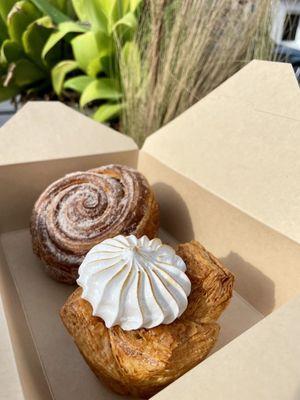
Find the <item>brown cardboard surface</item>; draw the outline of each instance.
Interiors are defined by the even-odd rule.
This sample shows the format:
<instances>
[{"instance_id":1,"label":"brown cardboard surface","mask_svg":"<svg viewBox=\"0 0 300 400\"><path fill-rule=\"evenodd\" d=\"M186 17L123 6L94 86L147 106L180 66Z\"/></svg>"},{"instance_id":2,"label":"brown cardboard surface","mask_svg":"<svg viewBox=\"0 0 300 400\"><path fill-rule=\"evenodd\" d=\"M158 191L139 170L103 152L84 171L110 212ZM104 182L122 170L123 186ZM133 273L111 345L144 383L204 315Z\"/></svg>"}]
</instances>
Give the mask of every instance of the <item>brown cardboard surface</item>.
<instances>
[{"instance_id":1,"label":"brown cardboard surface","mask_svg":"<svg viewBox=\"0 0 300 400\"><path fill-rule=\"evenodd\" d=\"M14 369L8 357L5 363L1 364L3 368L7 368L7 372L10 372L6 384L1 387L3 399L9 398L15 385L16 396L24 395L24 399L37 400L48 400L52 399L49 388L42 370L38 354L35 347L30 330L30 326L28 326L13 278L8 268L1 243L0 244L0 289L3 306L5 313L3 320L3 330L9 328L10 340L13 347L15 362L18 371L19 377L13 373ZM1 347L7 344L5 337L0 336ZM10 344L6 349L6 355L9 356Z\"/></svg>"},{"instance_id":2,"label":"brown cardboard surface","mask_svg":"<svg viewBox=\"0 0 300 400\"><path fill-rule=\"evenodd\" d=\"M0 300L0 364L0 398L8 400L23 400L23 394L18 374L11 342L8 329L5 318L4 313L3 307L1 299Z\"/></svg>"},{"instance_id":3,"label":"brown cardboard surface","mask_svg":"<svg viewBox=\"0 0 300 400\"><path fill-rule=\"evenodd\" d=\"M163 400L175 399L204 400L227 400L231 399L256 400L298 400L300 396L300 370L299 366L300 352L299 340L300 334L299 316L300 312L300 297L298 297L269 316L218 352L213 355L157 395L152 399Z\"/></svg>"},{"instance_id":4,"label":"brown cardboard surface","mask_svg":"<svg viewBox=\"0 0 300 400\"><path fill-rule=\"evenodd\" d=\"M243 69L202 100L146 140L143 150L178 172L189 178L204 188L277 231L300 243L300 189L298 183L300 179L300 91L291 66L287 64L254 61Z\"/></svg>"},{"instance_id":5,"label":"brown cardboard surface","mask_svg":"<svg viewBox=\"0 0 300 400\"><path fill-rule=\"evenodd\" d=\"M104 154L121 151L129 151L136 150L137 147L133 140L127 136L123 135L104 125L100 124L59 102L28 102L23 108L0 129L0 141L1 145L0 160L0 165L15 164L25 162L29 162L54 159L69 158L89 155Z\"/></svg>"},{"instance_id":6,"label":"brown cardboard surface","mask_svg":"<svg viewBox=\"0 0 300 400\"><path fill-rule=\"evenodd\" d=\"M59 311L68 296L75 288L63 284L59 284L48 277L45 273L40 262L32 252L30 235L28 230L19 230L0 235L9 271L13 277L21 303L39 356L42 367L54 400L80 400L84 399L95 400L125 398L115 395L100 383L92 373L73 343L61 322L59 316ZM222 347L261 320L263 316L236 294L232 303L224 313L221 320L221 331L216 350Z\"/></svg>"},{"instance_id":7,"label":"brown cardboard surface","mask_svg":"<svg viewBox=\"0 0 300 400\"><path fill-rule=\"evenodd\" d=\"M139 156L139 169L145 173L154 189L162 211L162 226L181 242L195 238L201 242L226 264L234 273L236 277L235 290L258 310L265 315L269 314L275 308L287 302L294 296L300 293L300 275L299 271L300 259L300 246L296 243L249 216L196 183L163 164L155 158L142 151Z\"/></svg>"}]
</instances>

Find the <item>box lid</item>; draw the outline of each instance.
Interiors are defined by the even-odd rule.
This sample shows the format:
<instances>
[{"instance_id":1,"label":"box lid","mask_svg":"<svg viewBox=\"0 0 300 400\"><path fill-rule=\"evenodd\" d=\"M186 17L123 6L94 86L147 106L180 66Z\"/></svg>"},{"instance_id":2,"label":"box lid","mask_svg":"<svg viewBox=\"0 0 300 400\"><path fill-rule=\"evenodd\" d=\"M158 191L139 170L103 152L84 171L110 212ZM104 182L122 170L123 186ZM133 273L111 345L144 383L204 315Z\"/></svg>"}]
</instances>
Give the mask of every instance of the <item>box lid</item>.
<instances>
[{"instance_id":1,"label":"box lid","mask_svg":"<svg viewBox=\"0 0 300 400\"><path fill-rule=\"evenodd\" d=\"M300 91L290 64L253 61L211 93L173 121L149 137L146 141L143 150L178 172L194 181L209 191L251 216L294 240L300 243L300 112Z\"/></svg>"},{"instance_id":2,"label":"box lid","mask_svg":"<svg viewBox=\"0 0 300 400\"><path fill-rule=\"evenodd\" d=\"M0 161L0 165L13 164L25 162L66 158L115 152L136 150L137 146L132 139L112 129L89 118L59 102L28 102L25 106L0 129L0 140L1 146Z\"/></svg>"}]
</instances>

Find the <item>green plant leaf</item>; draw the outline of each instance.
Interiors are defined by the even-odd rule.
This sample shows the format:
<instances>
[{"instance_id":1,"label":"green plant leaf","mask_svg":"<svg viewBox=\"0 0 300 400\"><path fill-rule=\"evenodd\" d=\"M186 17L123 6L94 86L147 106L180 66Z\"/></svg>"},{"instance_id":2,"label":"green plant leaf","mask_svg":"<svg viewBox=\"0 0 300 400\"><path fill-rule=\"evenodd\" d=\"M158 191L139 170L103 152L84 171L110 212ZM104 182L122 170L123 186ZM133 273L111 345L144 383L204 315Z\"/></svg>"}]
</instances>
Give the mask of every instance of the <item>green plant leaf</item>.
<instances>
[{"instance_id":1,"label":"green plant leaf","mask_svg":"<svg viewBox=\"0 0 300 400\"><path fill-rule=\"evenodd\" d=\"M43 49L42 53L42 57L44 60L46 56L51 49L61 40L68 34L71 33L81 33L86 32L88 28L80 24L75 22L69 21L70 22L66 22L59 24L58 29L57 31L52 33L49 37Z\"/></svg>"},{"instance_id":2,"label":"green plant leaf","mask_svg":"<svg viewBox=\"0 0 300 400\"><path fill-rule=\"evenodd\" d=\"M13 7L9 13L7 19L8 31L11 39L21 44L22 44L22 37L23 33L29 24L33 22L41 16L41 13L37 10L35 6L28 1L18 1Z\"/></svg>"},{"instance_id":3,"label":"green plant leaf","mask_svg":"<svg viewBox=\"0 0 300 400\"><path fill-rule=\"evenodd\" d=\"M133 12L137 9L140 4L141 4L142 0L130 0L130 11Z\"/></svg>"},{"instance_id":4,"label":"green plant leaf","mask_svg":"<svg viewBox=\"0 0 300 400\"><path fill-rule=\"evenodd\" d=\"M118 0L115 8L117 7L119 11L119 18L124 15L128 12L130 11L130 0Z\"/></svg>"},{"instance_id":5,"label":"green plant leaf","mask_svg":"<svg viewBox=\"0 0 300 400\"><path fill-rule=\"evenodd\" d=\"M100 59L101 67L101 71L103 71L107 77L112 77L110 78L119 77L119 64L118 55L117 55L113 53L106 56L101 57Z\"/></svg>"},{"instance_id":6,"label":"green plant leaf","mask_svg":"<svg viewBox=\"0 0 300 400\"><path fill-rule=\"evenodd\" d=\"M93 119L94 119L99 122L105 122L112 119L113 118L117 117L120 113L124 105L120 103L116 104L112 104L108 103L108 104L101 105L95 113L94 112Z\"/></svg>"},{"instance_id":7,"label":"green plant leaf","mask_svg":"<svg viewBox=\"0 0 300 400\"><path fill-rule=\"evenodd\" d=\"M96 0L95 2L96 6L101 7L101 8L106 16L107 17L109 18L113 13L116 8L118 8L119 2L118 0Z\"/></svg>"},{"instance_id":8,"label":"green plant leaf","mask_svg":"<svg viewBox=\"0 0 300 400\"><path fill-rule=\"evenodd\" d=\"M72 4L76 14L79 20L83 22L87 22L88 20L88 15L86 7L86 0L72 0Z\"/></svg>"},{"instance_id":9,"label":"green plant leaf","mask_svg":"<svg viewBox=\"0 0 300 400\"><path fill-rule=\"evenodd\" d=\"M105 14L105 6L106 0L90 0L86 2L85 3L86 11L88 19L88 20L91 24L92 30L95 31L100 31L106 33L108 32L108 22L107 18ZM112 2L113 3L116 1L114 0L107 0Z\"/></svg>"},{"instance_id":10,"label":"green plant leaf","mask_svg":"<svg viewBox=\"0 0 300 400\"><path fill-rule=\"evenodd\" d=\"M84 75L80 76L79 76L66 80L63 87L66 89L70 89L80 93L82 93L89 84L94 80L92 77Z\"/></svg>"},{"instance_id":11,"label":"green plant leaf","mask_svg":"<svg viewBox=\"0 0 300 400\"><path fill-rule=\"evenodd\" d=\"M86 71L88 66L91 61L100 56L97 43L96 38L93 32L88 32L83 34L79 35L72 40L71 43L75 60L77 61L79 66L82 70Z\"/></svg>"},{"instance_id":12,"label":"green plant leaf","mask_svg":"<svg viewBox=\"0 0 300 400\"><path fill-rule=\"evenodd\" d=\"M25 56L25 55L22 49L19 45L19 44L9 39L8 39L6 40L5 40L1 48L0 61L2 63L9 63L14 62Z\"/></svg>"},{"instance_id":13,"label":"green plant leaf","mask_svg":"<svg viewBox=\"0 0 300 400\"><path fill-rule=\"evenodd\" d=\"M83 107L88 103L95 100L106 100L108 99L113 100L117 100L121 98L122 94L119 87L118 81L113 79L105 78L101 78L96 80L95 80L88 85L83 92L80 101L80 106Z\"/></svg>"},{"instance_id":14,"label":"green plant leaf","mask_svg":"<svg viewBox=\"0 0 300 400\"><path fill-rule=\"evenodd\" d=\"M71 20L69 16L62 13L59 9L55 7L46 0L30 0L43 14L47 15L51 18L54 23L58 24L66 21L70 21Z\"/></svg>"},{"instance_id":15,"label":"green plant leaf","mask_svg":"<svg viewBox=\"0 0 300 400\"><path fill-rule=\"evenodd\" d=\"M8 38L8 34L7 27L0 15L0 46L1 46L4 40Z\"/></svg>"},{"instance_id":16,"label":"green plant leaf","mask_svg":"<svg viewBox=\"0 0 300 400\"><path fill-rule=\"evenodd\" d=\"M64 22L58 25L58 27L59 31L67 33L82 33L87 32L89 31L89 27L85 24L79 22L69 21L68 22Z\"/></svg>"},{"instance_id":17,"label":"green plant leaf","mask_svg":"<svg viewBox=\"0 0 300 400\"><path fill-rule=\"evenodd\" d=\"M72 71L78 68L78 65L76 61L72 60L64 60L59 63L53 68L51 72L52 80L53 87L56 93L56 94L60 95L63 88L64 81L67 74Z\"/></svg>"},{"instance_id":18,"label":"green plant leaf","mask_svg":"<svg viewBox=\"0 0 300 400\"><path fill-rule=\"evenodd\" d=\"M96 78L99 72L101 72L103 69L103 65L102 67L101 61L99 57L97 57L89 63L86 69L87 75L91 77L92 78Z\"/></svg>"},{"instance_id":19,"label":"green plant leaf","mask_svg":"<svg viewBox=\"0 0 300 400\"><path fill-rule=\"evenodd\" d=\"M8 15L13 6L16 2L16 0L1 0L0 3L0 16L2 17L3 21L6 21Z\"/></svg>"},{"instance_id":20,"label":"green plant leaf","mask_svg":"<svg viewBox=\"0 0 300 400\"><path fill-rule=\"evenodd\" d=\"M50 17L46 16L41 18L40 18L35 21L29 25L23 34L22 39L23 47L27 55L33 59L36 62L43 66L42 60L41 56L43 48L54 26Z\"/></svg>"},{"instance_id":21,"label":"green plant leaf","mask_svg":"<svg viewBox=\"0 0 300 400\"><path fill-rule=\"evenodd\" d=\"M137 20L135 16L132 12L130 12L126 14L114 24L113 29L113 30L117 30L115 29L120 26L124 26L127 28L132 29L136 29L137 25Z\"/></svg>"},{"instance_id":22,"label":"green plant leaf","mask_svg":"<svg viewBox=\"0 0 300 400\"><path fill-rule=\"evenodd\" d=\"M4 87L0 85L0 102L11 99L12 98L18 94L19 90L19 88L15 87Z\"/></svg>"},{"instance_id":23,"label":"green plant leaf","mask_svg":"<svg viewBox=\"0 0 300 400\"><path fill-rule=\"evenodd\" d=\"M66 14L68 13L68 0L49 0L49 3L61 11Z\"/></svg>"},{"instance_id":24,"label":"green plant leaf","mask_svg":"<svg viewBox=\"0 0 300 400\"><path fill-rule=\"evenodd\" d=\"M39 68L34 64L28 60L24 59L21 59L15 63L14 68L12 72L13 78L13 83L19 87L31 84L40 80L44 78L45 77L45 73Z\"/></svg>"}]
</instances>

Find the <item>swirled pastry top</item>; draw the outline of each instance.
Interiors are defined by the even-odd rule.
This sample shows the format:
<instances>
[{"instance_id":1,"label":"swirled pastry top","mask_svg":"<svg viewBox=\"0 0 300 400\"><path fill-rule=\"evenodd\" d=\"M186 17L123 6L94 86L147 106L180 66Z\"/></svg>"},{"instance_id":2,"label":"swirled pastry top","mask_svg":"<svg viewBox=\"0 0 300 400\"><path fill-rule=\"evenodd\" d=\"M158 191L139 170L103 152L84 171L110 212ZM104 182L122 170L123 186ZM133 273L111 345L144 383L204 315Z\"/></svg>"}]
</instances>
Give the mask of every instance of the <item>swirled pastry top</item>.
<instances>
[{"instance_id":1,"label":"swirled pastry top","mask_svg":"<svg viewBox=\"0 0 300 400\"><path fill-rule=\"evenodd\" d=\"M74 283L78 276L78 268L87 252L94 246L103 240L120 234L125 235L135 234L138 238L145 234L150 237L155 237L159 224L159 213L158 206L153 193L145 177L136 170L126 166L116 165L109 165L82 172L77 172L69 174L53 183L41 194L34 207L31 220L31 229L34 251L45 263L50 274L58 280L70 283Z\"/></svg>"},{"instance_id":2,"label":"swirled pastry top","mask_svg":"<svg viewBox=\"0 0 300 400\"><path fill-rule=\"evenodd\" d=\"M187 299L191 289L191 284L185 272L186 266L184 262L170 246L163 245L160 239L149 240L147 236L137 239L134 235L126 236L119 235L111 239L108 239L97 245L89 251L79 269L78 285L83 288L82 297L92 305L94 315L102 318L108 328L118 324L123 330L132 330L142 328L151 328L163 324L170 324L184 312L188 303Z\"/></svg>"}]
</instances>

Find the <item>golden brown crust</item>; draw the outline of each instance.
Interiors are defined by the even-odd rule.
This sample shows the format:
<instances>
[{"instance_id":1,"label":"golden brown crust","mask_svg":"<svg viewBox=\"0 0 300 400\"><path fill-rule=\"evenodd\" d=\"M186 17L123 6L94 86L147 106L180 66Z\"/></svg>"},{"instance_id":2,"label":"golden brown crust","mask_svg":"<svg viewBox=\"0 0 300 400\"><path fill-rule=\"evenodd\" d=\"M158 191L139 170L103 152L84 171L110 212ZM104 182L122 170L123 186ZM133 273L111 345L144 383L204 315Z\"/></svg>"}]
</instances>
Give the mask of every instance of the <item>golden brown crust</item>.
<instances>
[{"instance_id":1,"label":"golden brown crust","mask_svg":"<svg viewBox=\"0 0 300 400\"><path fill-rule=\"evenodd\" d=\"M209 252L197 241L192 241L189 243L179 245L176 252L185 262L188 267L187 274L192 284L192 290L189 299L188 307L184 314L184 318L189 318L200 323L205 323L217 320L224 309L229 302L231 297L233 282L234 281L232 273L220 263L218 259Z\"/></svg>"},{"instance_id":2,"label":"golden brown crust","mask_svg":"<svg viewBox=\"0 0 300 400\"><path fill-rule=\"evenodd\" d=\"M153 395L203 360L208 354L217 340L219 327L215 322L228 303L232 295L233 275L196 241L179 246L177 253L185 260L187 267L187 273L192 283L192 290L189 300L189 306L180 318L169 325L162 325L148 330L140 329L133 331L124 331L119 327L107 329L100 318L92 316L92 309L89 303L81 298L81 288L77 289L69 298L61 310L61 317L66 327L91 368L99 378L105 381L112 389L121 394L129 394L134 396L147 398Z\"/></svg>"},{"instance_id":3,"label":"golden brown crust","mask_svg":"<svg viewBox=\"0 0 300 400\"><path fill-rule=\"evenodd\" d=\"M77 278L78 269L88 251L103 240L121 234L126 235L133 234L139 237L146 235L150 238L155 237L159 226L159 209L153 193L145 177L137 171L128 167L117 165L110 165L87 171L69 174L50 185L41 195L34 206L31 221L31 229L33 248L34 252L44 261L47 272L56 280L73 284Z\"/></svg>"}]
</instances>

